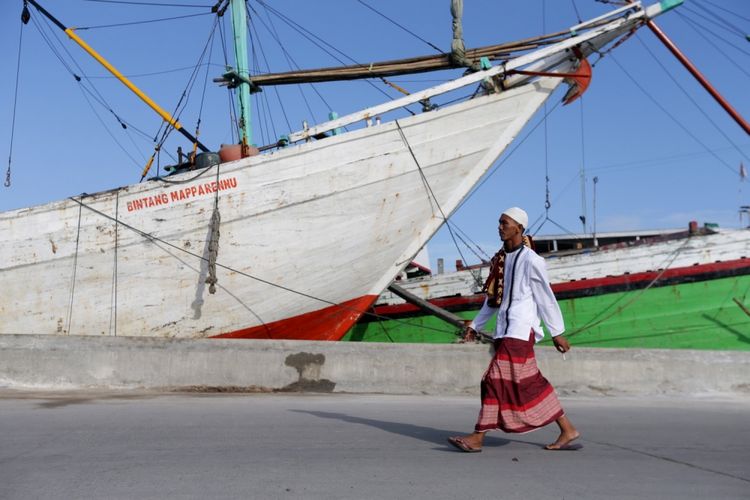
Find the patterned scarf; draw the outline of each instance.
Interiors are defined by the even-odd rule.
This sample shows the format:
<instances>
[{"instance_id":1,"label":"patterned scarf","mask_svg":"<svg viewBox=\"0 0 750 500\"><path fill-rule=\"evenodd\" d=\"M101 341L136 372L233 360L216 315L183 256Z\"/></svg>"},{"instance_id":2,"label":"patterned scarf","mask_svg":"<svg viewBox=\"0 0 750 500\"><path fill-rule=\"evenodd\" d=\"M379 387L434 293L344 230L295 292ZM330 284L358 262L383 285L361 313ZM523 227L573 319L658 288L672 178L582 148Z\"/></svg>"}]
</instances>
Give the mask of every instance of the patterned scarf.
<instances>
[{"instance_id":1,"label":"patterned scarf","mask_svg":"<svg viewBox=\"0 0 750 500\"><path fill-rule=\"evenodd\" d=\"M490 269L488 277L484 284L482 292L487 294L487 305L494 308L499 308L502 301L504 282L504 267L506 255L504 248L501 248L492 258L490 262ZM523 245L533 250L533 241L530 235L523 235Z\"/></svg>"}]
</instances>

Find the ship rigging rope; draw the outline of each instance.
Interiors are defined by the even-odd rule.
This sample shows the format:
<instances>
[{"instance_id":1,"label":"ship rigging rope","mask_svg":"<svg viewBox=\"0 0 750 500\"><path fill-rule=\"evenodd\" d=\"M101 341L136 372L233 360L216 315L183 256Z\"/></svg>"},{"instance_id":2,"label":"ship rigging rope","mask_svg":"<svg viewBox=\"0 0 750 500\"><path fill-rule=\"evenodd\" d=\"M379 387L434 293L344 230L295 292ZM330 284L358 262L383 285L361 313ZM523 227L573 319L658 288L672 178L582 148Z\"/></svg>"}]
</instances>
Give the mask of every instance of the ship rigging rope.
<instances>
[{"instance_id":1,"label":"ship rigging rope","mask_svg":"<svg viewBox=\"0 0 750 500\"><path fill-rule=\"evenodd\" d=\"M218 281L216 274L216 263L219 249L220 225L221 218L219 208L219 188L214 192L214 206L210 222L210 236L208 246L208 275L204 282L209 285L209 294L216 294L216 284ZM220 174L220 165L216 165L216 185L219 186Z\"/></svg>"},{"instance_id":2,"label":"ship rigging rope","mask_svg":"<svg viewBox=\"0 0 750 500\"><path fill-rule=\"evenodd\" d=\"M178 123L181 114L187 106L188 101L200 69L204 65L203 61L209 51L209 47L213 47L213 41L220 18L217 16L210 31L209 36L204 46L200 56L189 77L186 86L171 115L174 119L173 123ZM168 137L175 128L162 119L153 141L157 143L154 148L154 152L152 158L161 151ZM141 175L141 182L145 178L151 165L151 160L149 160ZM197 148L197 141L193 145L194 153ZM156 140L161 132L161 139ZM204 85L204 96L205 94L205 83ZM163 133L160 131L164 127ZM199 117L198 124L201 122ZM209 65L207 65L207 74Z\"/></svg>"},{"instance_id":3,"label":"ship rigging rope","mask_svg":"<svg viewBox=\"0 0 750 500\"><path fill-rule=\"evenodd\" d=\"M549 211L552 205L550 201L550 188L549 163L548 114L548 102L546 99L543 104L544 114L542 119L543 125L544 158L545 188L545 196L543 220L539 226L531 235L536 236L537 232L541 230L545 223L549 221L556 226L561 227L560 225L549 217ZM542 0L542 32L546 32L546 1ZM541 214L529 227L525 228L531 233L530 229L542 218Z\"/></svg>"},{"instance_id":4,"label":"ship rigging rope","mask_svg":"<svg viewBox=\"0 0 750 500\"><path fill-rule=\"evenodd\" d=\"M97 29L137 25L168 21L201 16L212 15L211 11L205 13L191 14L187 15L177 16L147 20L129 22L112 24L76 27L76 31Z\"/></svg>"},{"instance_id":5,"label":"ship rigging rope","mask_svg":"<svg viewBox=\"0 0 750 500\"><path fill-rule=\"evenodd\" d=\"M442 329L414 323L381 315L367 310L363 310L347 305L335 302L281 285L223 264L217 261L216 266L225 270L281 290L346 310L377 319L393 321L408 326L444 333L457 333L456 329ZM201 261L208 261L208 258L141 230L99 210L90 205L83 203L83 194L79 199L72 197L68 198L79 205L79 233L80 231L80 209L84 208L131 231L152 242L156 242L196 258ZM78 242L74 261L74 267L78 254ZM70 306L72 315L73 299L71 290L71 302ZM262 319L253 313L264 326ZM74 268L74 283L75 281L75 266Z\"/></svg>"},{"instance_id":6,"label":"ship rigging rope","mask_svg":"<svg viewBox=\"0 0 750 500\"><path fill-rule=\"evenodd\" d=\"M696 142L702 146L704 150L708 152L720 163L736 176L740 173L720 157L713 151L697 136L688 129L656 99L648 93L645 89L620 63L614 55L610 55L612 59L615 63L625 74L641 91L647 97L663 112Z\"/></svg>"},{"instance_id":7,"label":"ship rigging rope","mask_svg":"<svg viewBox=\"0 0 750 500\"><path fill-rule=\"evenodd\" d=\"M37 20L35 16L31 16L31 19L41 36L52 52L77 82L84 98L94 114L102 125L103 128L127 157L129 157L134 164L139 165L137 160L114 135L110 129L101 117L96 111L86 94L90 96L111 113L120 124L123 129L127 130L123 120L113 111L106 101L103 96L88 78L73 56L61 42L57 36L56 31L51 29L49 25L49 21L43 17L43 21L52 34L53 38L65 52L72 62L78 69L82 77L78 75L55 47L50 37L44 30L42 26ZM85 84L92 86L90 90ZM84 78L87 84L83 83Z\"/></svg>"},{"instance_id":8,"label":"ship rigging rope","mask_svg":"<svg viewBox=\"0 0 750 500\"><path fill-rule=\"evenodd\" d=\"M727 141L739 154L741 156L747 161L748 159L740 148L719 126L710 116L676 79L641 38L640 36L636 35L636 37L643 47L661 68L664 72L680 90L686 97Z\"/></svg>"},{"instance_id":9,"label":"ship rigging rope","mask_svg":"<svg viewBox=\"0 0 750 500\"><path fill-rule=\"evenodd\" d=\"M68 57L77 68L82 77L78 75L54 45L50 37L45 31L42 26L37 20L35 16L30 17L40 35L53 54L63 66L73 77L79 85L80 89L94 99L98 104L111 113L125 131L132 142L134 142L128 131L132 129L150 140L150 136L124 119L117 115L97 88L72 55L57 37L56 32L50 28L49 23L46 18L42 18L48 28L53 34L54 39L66 53ZM115 143L136 165L140 164L133 156L114 136L107 126L93 109L91 102L86 98L88 104L94 113L98 118L107 132L113 139Z\"/></svg>"},{"instance_id":10,"label":"ship rigging rope","mask_svg":"<svg viewBox=\"0 0 750 500\"><path fill-rule=\"evenodd\" d=\"M278 11L269 6L262 0L257 0L259 4L282 20L290 27L296 31L302 36L322 50L343 65L344 61L328 50L320 44L323 44L329 47L334 51L338 53L355 64L362 67L367 67L368 65L360 63L332 45L303 27ZM390 95L382 89L369 80L365 80L371 87L390 99ZM376 77L387 85L392 86L384 77ZM404 105L403 109L413 115L417 114Z\"/></svg>"},{"instance_id":11,"label":"ship rigging rope","mask_svg":"<svg viewBox=\"0 0 750 500\"><path fill-rule=\"evenodd\" d=\"M11 186L11 171L14 137L16 113L17 108L18 96L19 80L21 60L23 36L23 27L26 23L23 23L20 30L18 48L16 73L12 116L10 137L9 148L8 165L5 177L4 185L6 188ZM24 7L26 15L28 13L28 9Z\"/></svg>"},{"instance_id":12,"label":"ship rigging rope","mask_svg":"<svg viewBox=\"0 0 750 500\"><path fill-rule=\"evenodd\" d=\"M114 223L114 254L113 271L112 290L110 312L110 332L113 332L113 336L117 336L117 325L118 285L118 260L119 238L119 225ZM119 219L119 211L120 191L116 190L115 207L115 220Z\"/></svg>"},{"instance_id":13,"label":"ship rigging rope","mask_svg":"<svg viewBox=\"0 0 750 500\"><path fill-rule=\"evenodd\" d=\"M582 19L581 17L575 1L576 0L571 0L572 5L576 15L578 23L582 23Z\"/></svg>"},{"instance_id":14,"label":"ship rigging rope","mask_svg":"<svg viewBox=\"0 0 750 500\"><path fill-rule=\"evenodd\" d=\"M255 13L257 17L276 42L285 58L290 69L296 68L299 71L301 67L286 49L282 41L271 16L268 9L264 10L270 26L270 30L262 18L252 6L248 5L251 10ZM310 83L309 86L315 93L329 111L333 111L333 107L330 104L323 96L315 84ZM314 120L314 114L304 93L302 85L298 85L297 87L309 111L311 119ZM264 60L266 64L267 71L270 71L270 66L264 52L263 54ZM277 94L278 96L278 88L274 87ZM392 86L394 85L384 80L382 80ZM260 36L257 36L257 40L260 41ZM283 102L279 99L280 106ZM347 127L342 128L348 131ZM255 26L251 22L250 26ZM256 29L256 35L258 35L257 28Z\"/></svg>"},{"instance_id":15,"label":"ship rigging rope","mask_svg":"<svg viewBox=\"0 0 750 500\"><path fill-rule=\"evenodd\" d=\"M273 89L280 109L288 130L292 130L291 124L277 86L274 86ZM270 116L271 128L273 129L274 137L278 137L276 130L276 126L270 111L270 104L266 95L266 91L261 93L256 93L256 100L258 95L263 95L266 103L266 113ZM269 69L270 67L269 63L262 45L258 42L253 44L252 48L254 56L256 46L257 46L266 68ZM255 29L255 39L261 40L254 23L249 26ZM260 69L260 60L257 56L253 58L257 69ZM258 18L259 16L251 6L247 6L255 13ZM282 53L284 50L282 45L282 47Z\"/></svg>"},{"instance_id":16,"label":"ship rigging rope","mask_svg":"<svg viewBox=\"0 0 750 500\"><path fill-rule=\"evenodd\" d=\"M730 14L735 17L746 21L750 21L750 18L741 15L709 0L702 0L711 5Z\"/></svg>"},{"instance_id":17,"label":"ship rigging rope","mask_svg":"<svg viewBox=\"0 0 750 500\"><path fill-rule=\"evenodd\" d=\"M65 331L65 335L70 335L72 322L74 300L75 284L76 286L77 265L79 254L80 234L81 228L82 210L83 204L80 204L79 209L77 226L75 250L73 261L72 277L71 280L68 314Z\"/></svg>"},{"instance_id":18,"label":"ship rigging rope","mask_svg":"<svg viewBox=\"0 0 750 500\"><path fill-rule=\"evenodd\" d=\"M431 187L423 170L410 144L403 131L398 120L394 120L402 140L414 161L426 190L429 198L431 206L433 200L439 211L447 228L455 246L463 262L467 262L459 246L450 224L448 224L448 219ZM483 284L481 280L481 269L478 273L474 273L473 270L469 270L477 286L481 287ZM469 247L470 250L474 250ZM480 261L482 260L480 256Z\"/></svg>"},{"instance_id":19,"label":"ship rigging rope","mask_svg":"<svg viewBox=\"0 0 750 500\"><path fill-rule=\"evenodd\" d=\"M260 37L256 26L250 16L249 12L252 11L263 26L271 35L278 45L287 63L290 68L295 67L299 68L299 65L294 60L281 42L278 33L274 25L267 9L266 10L266 16L269 20L270 28L263 20L259 13L250 5L248 5L250 10L246 13L249 28L255 30L256 35L255 37L256 43L262 55L268 69L270 69ZM314 120L314 114L301 85L297 85L297 89L308 111L311 120ZM317 90L314 85L310 85L330 111L331 107ZM286 112L281 99L279 99L279 104L286 117ZM291 125L289 129L291 132Z\"/></svg>"},{"instance_id":20,"label":"ship rigging rope","mask_svg":"<svg viewBox=\"0 0 750 500\"><path fill-rule=\"evenodd\" d=\"M697 21L693 19L681 12L674 12L679 15L680 18L692 25L695 30L699 32L705 32L710 34L727 45L747 56L750 56L750 52L743 49L734 43L718 33L703 26Z\"/></svg>"},{"instance_id":21,"label":"ship rigging rope","mask_svg":"<svg viewBox=\"0 0 750 500\"><path fill-rule=\"evenodd\" d=\"M647 286L641 289L624 304L618 307L608 314L606 313L625 298L628 294L623 294L617 299L603 309L593 318L587 323L573 331L565 334L569 338L601 324L623 311L635 302L663 276L665 272L669 269L685 246L692 240L689 237L664 260L664 264L659 273L649 282Z\"/></svg>"},{"instance_id":22,"label":"ship rigging rope","mask_svg":"<svg viewBox=\"0 0 750 500\"><path fill-rule=\"evenodd\" d=\"M703 10L704 10L713 17L719 20L717 21L709 18L697 11L692 9L688 5L683 6L684 10L694 15L699 17L708 22L745 40L747 40L747 36L745 32L731 23L709 10L699 4L695 4Z\"/></svg>"},{"instance_id":23,"label":"ship rigging rope","mask_svg":"<svg viewBox=\"0 0 750 500\"><path fill-rule=\"evenodd\" d=\"M697 24L692 20L678 12L675 13L680 14L680 18L705 41L710 45L731 64L749 78L750 78L750 73L741 65L727 54L715 43L705 35L701 29L698 29ZM743 51L730 42L729 42L713 33L712 34L726 43L749 55L750 53Z\"/></svg>"},{"instance_id":24,"label":"ship rigging rope","mask_svg":"<svg viewBox=\"0 0 750 500\"><path fill-rule=\"evenodd\" d=\"M229 127L231 132L232 143L236 143L239 142L239 124L236 118L236 112L234 106L234 89L227 88L228 106ZM228 49L227 50L226 37L224 23L225 21L223 16L218 25L225 67L229 66Z\"/></svg>"},{"instance_id":25,"label":"ship rigging rope","mask_svg":"<svg viewBox=\"0 0 750 500\"><path fill-rule=\"evenodd\" d=\"M506 163L519 148L543 122L543 120L558 108L562 101L558 101L549 111L545 113L543 118L538 121L524 136L523 138L515 140L513 148L506 154L503 157L492 169L471 191L459 204L454 212L458 211L463 205L467 201L494 175L502 165Z\"/></svg>"},{"instance_id":26,"label":"ship rigging rope","mask_svg":"<svg viewBox=\"0 0 750 500\"><path fill-rule=\"evenodd\" d=\"M425 43L430 47L434 49L439 53L444 55L446 53L434 44L426 40L415 33L384 14L362 0L357 0L359 3L387 20L404 31L411 35L415 38Z\"/></svg>"},{"instance_id":27,"label":"ship rigging rope","mask_svg":"<svg viewBox=\"0 0 750 500\"><path fill-rule=\"evenodd\" d=\"M103 3L124 4L143 6L175 7L194 8L205 8L209 9L213 7L213 5L180 4L170 3L148 2L143 2L120 0L85 0L91 2Z\"/></svg>"}]
</instances>

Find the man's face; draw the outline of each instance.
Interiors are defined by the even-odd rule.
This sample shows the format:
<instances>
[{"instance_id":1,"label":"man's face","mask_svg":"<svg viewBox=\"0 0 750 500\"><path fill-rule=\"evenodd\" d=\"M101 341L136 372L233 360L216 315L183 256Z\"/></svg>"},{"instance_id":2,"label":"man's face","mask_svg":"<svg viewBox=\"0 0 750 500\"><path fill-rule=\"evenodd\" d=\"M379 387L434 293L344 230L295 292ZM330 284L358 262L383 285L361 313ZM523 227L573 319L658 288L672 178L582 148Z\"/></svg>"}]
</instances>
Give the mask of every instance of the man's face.
<instances>
[{"instance_id":1,"label":"man's face","mask_svg":"<svg viewBox=\"0 0 750 500\"><path fill-rule=\"evenodd\" d=\"M511 218L504 214L500 216L498 229L499 235L502 241L507 241L505 240L512 239L516 235L521 233L521 229L519 224Z\"/></svg>"}]
</instances>

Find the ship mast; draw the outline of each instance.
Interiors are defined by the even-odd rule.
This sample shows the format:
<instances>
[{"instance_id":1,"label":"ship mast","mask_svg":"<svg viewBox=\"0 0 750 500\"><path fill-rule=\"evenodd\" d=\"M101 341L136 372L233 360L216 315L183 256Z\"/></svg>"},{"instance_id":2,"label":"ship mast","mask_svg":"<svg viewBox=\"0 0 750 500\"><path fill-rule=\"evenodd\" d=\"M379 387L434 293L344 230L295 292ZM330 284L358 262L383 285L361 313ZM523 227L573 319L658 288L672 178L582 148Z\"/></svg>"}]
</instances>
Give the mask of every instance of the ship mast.
<instances>
[{"instance_id":1,"label":"ship mast","mask_svg":"<svg viewBox=\"0 0 750 500\"><path fill-rule=\"evenodd\" d=\"M245 0L230 0L232 15L232 22L234 42L235 60L236 70L240 78L240 82L238 86L239 124L240 134L240 141L244 149L252 143L251 114L250 85L247 83L249 76L247 42L247 14Z\"/></svg>"}]
</instances>

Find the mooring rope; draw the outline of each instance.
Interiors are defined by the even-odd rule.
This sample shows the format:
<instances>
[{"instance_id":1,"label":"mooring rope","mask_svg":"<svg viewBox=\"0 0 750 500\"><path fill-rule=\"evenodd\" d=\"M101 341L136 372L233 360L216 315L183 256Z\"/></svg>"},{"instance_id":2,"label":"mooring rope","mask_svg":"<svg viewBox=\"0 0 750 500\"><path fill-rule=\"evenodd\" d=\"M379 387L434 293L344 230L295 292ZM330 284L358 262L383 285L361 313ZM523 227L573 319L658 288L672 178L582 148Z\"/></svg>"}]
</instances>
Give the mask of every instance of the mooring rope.
<instances>
[{"instance_id":1,"label":"mooring rope","mask_svg":"<svg viewBox=\"0 0 750 500\"><path fill-rule=\"evenodd\" d=\"M218 191L220 190L216 189L214 199L214 207L211 218L210 225L210 236L208 246L208 275L205 281L206 284L209 284L209 294L215 294L216 290L216 283L218 283L218 279L216 275L216 265L219 249L220 225L221 217L218 204L219 198ZM216 177L216 184L219 185L219 174L220 166L217 164Z\"/></svg>"}]
</instances>

